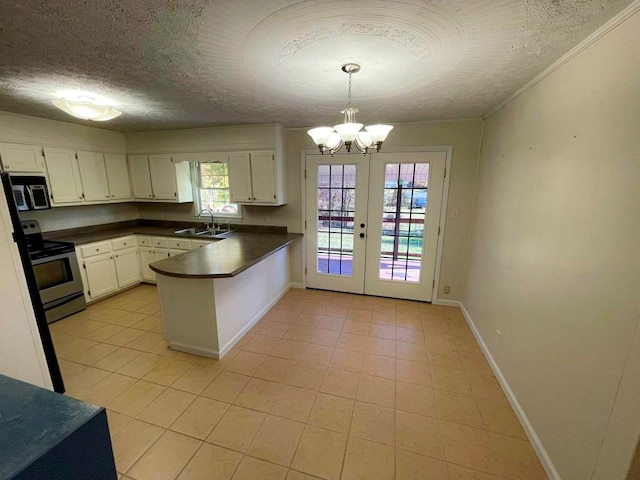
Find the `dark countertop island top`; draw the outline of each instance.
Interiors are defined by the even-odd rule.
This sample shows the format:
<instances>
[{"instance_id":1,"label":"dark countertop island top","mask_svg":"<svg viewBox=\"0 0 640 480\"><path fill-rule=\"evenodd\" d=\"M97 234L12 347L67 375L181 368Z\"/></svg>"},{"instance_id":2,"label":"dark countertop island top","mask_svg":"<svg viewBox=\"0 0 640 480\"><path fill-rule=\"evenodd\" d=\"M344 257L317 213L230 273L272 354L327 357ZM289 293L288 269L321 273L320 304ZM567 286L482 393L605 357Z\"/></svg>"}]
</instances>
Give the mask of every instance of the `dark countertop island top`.
<instances>
[{"instance_id":1,"label":"dark countertop island top","mask_svg":"<svg viewBox=\"0 0 640 480\"><path fill-rule=\"evenodd\" d=\"M152 263L150 267L154 272L164 275L183 278L219 278L232 277L237 275L268 256L302 237L301 233L271 233L236 232L225 235L224 239L212 243L199 249Z\"/></svg>"}]
</instances>

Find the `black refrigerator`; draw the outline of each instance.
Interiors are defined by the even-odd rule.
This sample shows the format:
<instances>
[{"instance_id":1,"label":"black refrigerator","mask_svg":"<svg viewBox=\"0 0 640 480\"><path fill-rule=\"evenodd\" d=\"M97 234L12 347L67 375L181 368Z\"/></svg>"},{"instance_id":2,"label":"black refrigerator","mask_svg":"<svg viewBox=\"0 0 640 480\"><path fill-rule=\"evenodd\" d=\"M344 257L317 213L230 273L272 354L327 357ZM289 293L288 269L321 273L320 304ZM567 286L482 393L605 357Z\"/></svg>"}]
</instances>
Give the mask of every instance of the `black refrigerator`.
<instances>
[{"instance_id":1,"label":"black refrigerator","mask_svg":"<svg viewBox=\"0 0 640 480\"><path fill-rule=\"evenodd\" d=\"M15 200L10 176L5 172L0 172L2 187L8 209L9 216L11 220L12 236L18 250L22 267L35 317L38 330L54 391L60 393L64 393L65 389L49 328L45 315L29 254L25 235L22 229L21 222Z\"/></svg>"}]
</instances>

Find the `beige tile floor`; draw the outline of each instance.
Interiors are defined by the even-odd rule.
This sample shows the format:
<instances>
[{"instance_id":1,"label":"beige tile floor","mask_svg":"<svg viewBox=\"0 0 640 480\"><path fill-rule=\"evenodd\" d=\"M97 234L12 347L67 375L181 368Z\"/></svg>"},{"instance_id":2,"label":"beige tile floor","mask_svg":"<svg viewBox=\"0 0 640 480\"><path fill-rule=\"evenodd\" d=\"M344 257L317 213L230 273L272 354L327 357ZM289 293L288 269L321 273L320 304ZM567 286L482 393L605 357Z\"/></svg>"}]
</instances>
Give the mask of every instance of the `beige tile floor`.
<instances>
[{"instance_id":1,"label":"beige tile floor","mask_svg":"<svg viewBox=\"0 0 640 480\"><path fill-rule=\"evenodd\" d=\"M107 408L117 470L124 479L151 480L286 479L441 480L545 479L545 475L529 443L459 310L413 302L308 290L291 290L220 362L169 350L164 342L155 286L143 285L88 307L86 311L50 325L69 395Z\"/></svg>"}]
</instances>

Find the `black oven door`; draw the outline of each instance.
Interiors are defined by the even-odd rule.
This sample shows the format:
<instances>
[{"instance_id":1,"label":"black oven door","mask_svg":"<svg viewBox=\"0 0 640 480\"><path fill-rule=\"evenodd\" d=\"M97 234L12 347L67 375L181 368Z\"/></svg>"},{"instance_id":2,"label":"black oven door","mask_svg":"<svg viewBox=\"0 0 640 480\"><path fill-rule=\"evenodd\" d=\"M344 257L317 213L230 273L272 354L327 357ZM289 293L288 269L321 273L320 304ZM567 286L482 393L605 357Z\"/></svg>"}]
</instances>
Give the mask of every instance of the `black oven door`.
<instances>
[{"instance_id":1,"label":"black oven door","mask_svg":"<svg viewBox=\"0 0 640 480\"><path fill-rule=\"evenodd\" d=\"M83 287L75 251L54 256L39 259L32 261L32 264L41 298L41 299L46 308L46 304L83 291Z\"/></svg>"}]
</instances>

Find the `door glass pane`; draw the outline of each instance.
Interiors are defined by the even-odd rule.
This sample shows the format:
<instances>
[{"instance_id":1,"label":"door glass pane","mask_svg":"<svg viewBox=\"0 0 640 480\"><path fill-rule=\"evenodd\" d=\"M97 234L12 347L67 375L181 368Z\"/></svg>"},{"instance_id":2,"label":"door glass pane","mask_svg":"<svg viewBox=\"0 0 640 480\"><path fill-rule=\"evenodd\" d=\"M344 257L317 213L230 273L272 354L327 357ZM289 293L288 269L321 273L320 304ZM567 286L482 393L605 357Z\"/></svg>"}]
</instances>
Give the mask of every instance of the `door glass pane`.
<instances>
[{"instance_id":1,"label":"door glass pane","mask_svg":"<svg viewBox=\"0 0 640 480\"><path fill-rule=\"evenodd\" d=\"M318 273L346 276L353 277L353 252L356 169L356 165L318 165L317 223L317 229L316 264Z\"/></svg>"},{"instance_id":2,"label":"door glass pane","mask_svg":"<svg viewBox=\"0 0 640 480\"><path fill-rule=\"evenodd\" d=\"M383 205L379 278L385 280L419 283L423 256L423 241L427 207L429 163L404 163L402 164L386 164L385 169L385 177Z\"/></svg>"}]
</instances>

